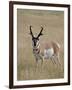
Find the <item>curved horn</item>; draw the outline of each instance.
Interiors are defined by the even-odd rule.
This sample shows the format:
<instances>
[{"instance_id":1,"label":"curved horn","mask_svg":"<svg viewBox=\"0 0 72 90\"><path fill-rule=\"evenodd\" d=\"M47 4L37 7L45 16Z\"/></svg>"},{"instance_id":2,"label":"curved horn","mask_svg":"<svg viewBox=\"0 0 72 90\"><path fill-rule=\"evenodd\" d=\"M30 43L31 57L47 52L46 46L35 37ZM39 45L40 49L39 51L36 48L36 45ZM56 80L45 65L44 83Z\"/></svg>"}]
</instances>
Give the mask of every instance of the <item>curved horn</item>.
<instances>
[{"instance_id":1,"label":"curved horn","mask_svg":"<svg viewBox=\"0 0 72 90\"><path fill-rule=\"evenodd\" d=\"M30 34L33 38L34 37L32 31L31 27L33 26L30 26Z\"/></svg>"},{"instance_id":2,"label":"curved horn","mask_svg":"<svg viewBox=\"0 0 72 90\"><path fill-rule=\"evenodd\" d=\"M43 28L42 26L41 29L41 30L37 37L38 38L42 35L44 34L42 34Z\"/></svg>"}]
</instances>

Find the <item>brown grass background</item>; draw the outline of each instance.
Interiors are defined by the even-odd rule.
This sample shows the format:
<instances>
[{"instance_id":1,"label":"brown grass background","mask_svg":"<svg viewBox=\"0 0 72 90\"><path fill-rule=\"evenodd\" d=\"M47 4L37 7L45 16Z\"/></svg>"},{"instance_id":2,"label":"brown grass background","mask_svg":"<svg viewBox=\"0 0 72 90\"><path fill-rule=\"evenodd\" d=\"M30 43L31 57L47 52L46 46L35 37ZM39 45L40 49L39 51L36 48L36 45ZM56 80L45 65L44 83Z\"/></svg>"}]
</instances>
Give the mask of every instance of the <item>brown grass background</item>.
<instances>
[{"instance_id":1,"label":"brown grass background","mask_svg":"<svg viewBox=\"0 0 72 90\"><path fill-rule=\"evenodd\" d=\"M29 80L46 79L50 79L63 78L64 76L64 12L60 11L50 11L46 10L48 11L38 10L30 10L18 9L17 12L17 79L20 80ZM41 44L41 48L42 48L44 43L47 42L52 41L56 41L60 44L61 48L60 53L60 60L62 65L61 67L56 65L51 62L51 60L46 60L43 62L42 71L41 68L41 64L39 60L38 66L36 72L35 70L35 66L36 64L34 56L32 50L32 45L31 36L29 34L29 30L30 32L29 27L31 25L33 26L32 30L34 34L35 35L36 35L40 32L41 28L42 25L44 29L43 32L43 34L45 35L41 36L40 40Z\"/></svg>"}]
</instances>

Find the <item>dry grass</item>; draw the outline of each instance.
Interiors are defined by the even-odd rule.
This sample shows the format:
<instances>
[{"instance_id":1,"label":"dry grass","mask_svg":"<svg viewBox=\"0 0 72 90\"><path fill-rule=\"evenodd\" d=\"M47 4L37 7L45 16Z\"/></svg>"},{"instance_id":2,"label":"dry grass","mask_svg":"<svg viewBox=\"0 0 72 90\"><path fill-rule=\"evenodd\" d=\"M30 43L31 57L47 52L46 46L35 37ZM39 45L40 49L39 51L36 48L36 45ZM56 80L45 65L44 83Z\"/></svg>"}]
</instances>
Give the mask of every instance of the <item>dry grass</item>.
<instances>
[{"instance_id":1,"label":"dry grass","mask_svg":"<svg viewBox=\"0 0 72 90\"><path fill-rule=\"evenodd\" d=\"M44 79L63 78L64 76L64 49L63 51L64 47L64 14L63 12L51 11L41 11L25 10L18 10L17 15L17 39L18 37L17 44L17 79L20 80L31 80ZM62 66L63 67L57 66L58 65L52 63L51 60L47 60L46 62L46 59L43 63L42 70L41 68L41 64L39 60L38 66L36 72L35 69L36 64L35 60L32 50L32 45L31 36L29 34L29 26L32 25L33 27L33 32L36 36L38 32L39 34L41 24L44 28L43 34L45 35L41 36L40 40L41 44L41 48L42 48L44 43L50 41L56 41L60 43L61 47L60 55L60 59Z\"/></svg>"}]
</instances>

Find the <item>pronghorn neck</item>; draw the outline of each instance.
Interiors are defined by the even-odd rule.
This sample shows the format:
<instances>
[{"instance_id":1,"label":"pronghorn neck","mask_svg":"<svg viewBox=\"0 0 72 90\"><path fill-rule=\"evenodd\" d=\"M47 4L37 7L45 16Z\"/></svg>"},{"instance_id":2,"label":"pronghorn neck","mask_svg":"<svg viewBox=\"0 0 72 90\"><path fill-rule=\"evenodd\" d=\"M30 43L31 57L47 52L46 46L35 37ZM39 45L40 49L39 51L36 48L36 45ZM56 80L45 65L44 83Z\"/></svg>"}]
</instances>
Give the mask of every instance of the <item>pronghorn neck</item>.
<instances>
[{"instance_id":1,"label":"pronghorn neck","mask_svg":"<svg viewBox=\"0 0 72 90\"><path fill-rule=\"evenodd\" d=\"M38 47L33 47L33 53L36 59L37 60L41 60L39 59L43 60L43 57L41 53L40 47L40 43L36 46Z\"/></svg>"},{"instance_id":2,"label":"pronghorn neck","mask_svg":"<svg viewBox=\"0 0 72 90\"><path fill-rule=\"evenodd\" d=\"M36 47L33 47L33 53L35 54L39 54L40 52L40 43L38 43Z\"/></svg>"}]
</instances>

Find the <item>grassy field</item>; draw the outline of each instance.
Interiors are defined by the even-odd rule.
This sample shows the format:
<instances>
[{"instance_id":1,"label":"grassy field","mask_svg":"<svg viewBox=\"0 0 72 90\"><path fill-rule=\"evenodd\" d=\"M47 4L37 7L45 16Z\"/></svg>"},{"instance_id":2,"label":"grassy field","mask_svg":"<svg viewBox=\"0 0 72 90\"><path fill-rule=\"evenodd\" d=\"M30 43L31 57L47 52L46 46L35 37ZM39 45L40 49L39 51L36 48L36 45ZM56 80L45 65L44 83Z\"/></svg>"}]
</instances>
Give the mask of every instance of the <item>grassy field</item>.
<instances>
[{"instance_id":1,"label":"grassy field","mask_svg":"<svg viewBox=\"0 0 72 90\"><path fill-rule=\"evenodd\" d=\"M17 79L20 80L29 80L46 79L50 79L63 78L64 76L64 12L52 11L41 11L35 10L37 11L31 10L22 10L18 9L17 12ZM44 29L43 32L43 34L45 35L41 36L40 40L41 44L41 48L43 48L43 44L46 42L52 41L56 41L60 44L61 48L60 53L60 59L62 66L63 67L57 66L58 65L52 63L51 60L45 60L43 63L42 70L41 67L41 63L39 60L38 66L35 72L35 68L36 64L35 60L32 50L32 44L31 37L29 33L29 26L31 25L33 26L33 30L32 28L34 34L36 35L40 32L41 28L42 25Z\"/></svg>"}]
</instances>

